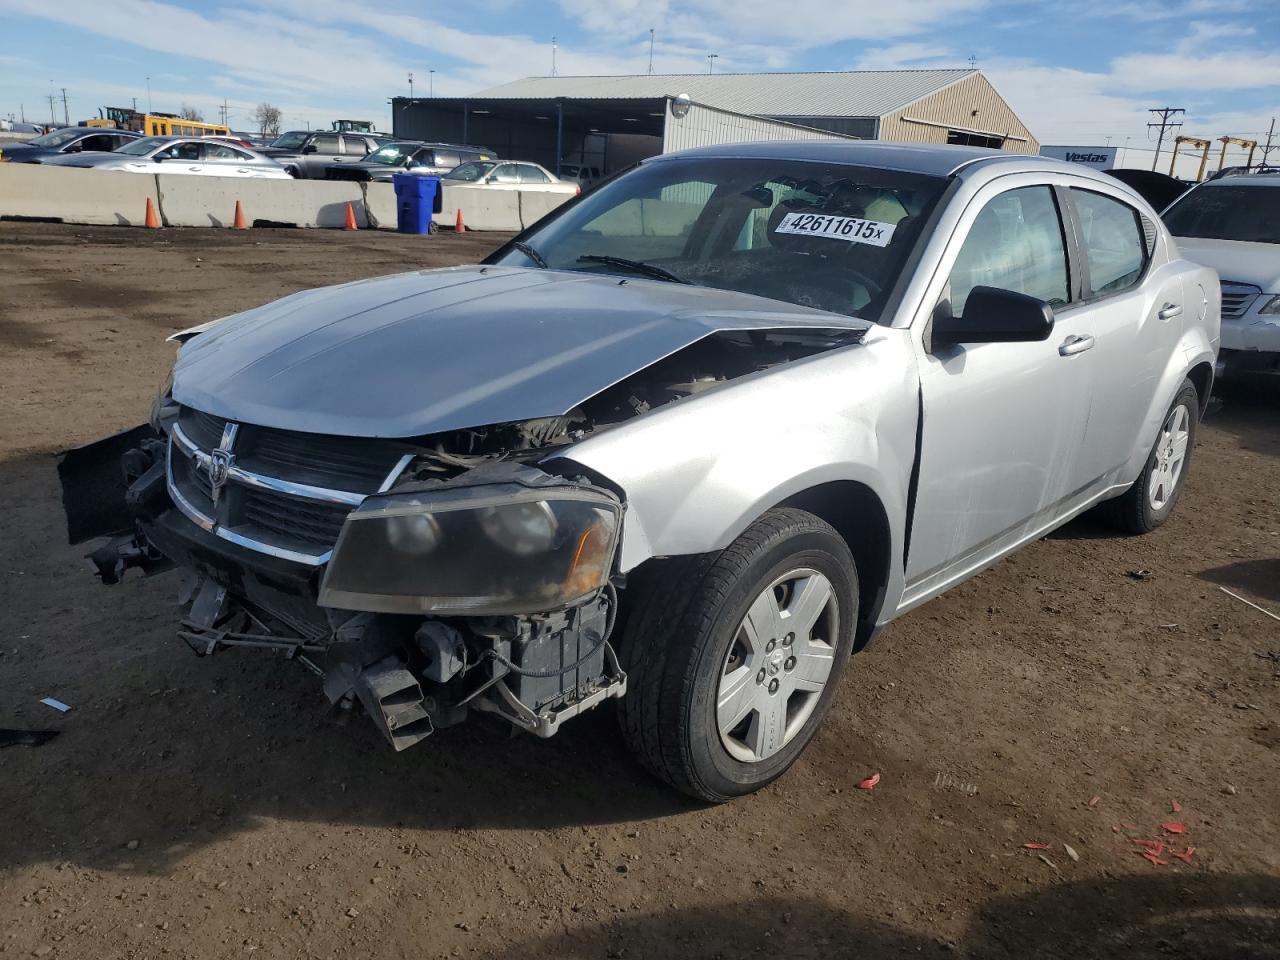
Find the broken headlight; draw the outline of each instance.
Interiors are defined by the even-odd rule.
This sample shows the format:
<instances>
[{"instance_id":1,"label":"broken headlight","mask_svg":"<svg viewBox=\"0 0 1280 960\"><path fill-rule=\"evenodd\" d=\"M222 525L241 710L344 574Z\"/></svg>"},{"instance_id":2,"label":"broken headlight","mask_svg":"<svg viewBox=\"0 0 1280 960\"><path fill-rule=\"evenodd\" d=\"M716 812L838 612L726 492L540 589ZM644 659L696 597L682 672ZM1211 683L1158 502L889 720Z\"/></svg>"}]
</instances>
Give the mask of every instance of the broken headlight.
<instances>
[{"instance_id":1,"label":"broken headlight","mask_svg":"<svg viewBox=\"0 0 1280 960\"><path fill-rule=\"evenodd\" d=\"M561 609L596 594L608 581L620 530L621 504L603 491L568 484L531 487L516 483L488 484L371 497L347 518L322 583L319 599L321 606L388 613L459 615L498 615L538 613Z\"/></svg>"}]
</instances>

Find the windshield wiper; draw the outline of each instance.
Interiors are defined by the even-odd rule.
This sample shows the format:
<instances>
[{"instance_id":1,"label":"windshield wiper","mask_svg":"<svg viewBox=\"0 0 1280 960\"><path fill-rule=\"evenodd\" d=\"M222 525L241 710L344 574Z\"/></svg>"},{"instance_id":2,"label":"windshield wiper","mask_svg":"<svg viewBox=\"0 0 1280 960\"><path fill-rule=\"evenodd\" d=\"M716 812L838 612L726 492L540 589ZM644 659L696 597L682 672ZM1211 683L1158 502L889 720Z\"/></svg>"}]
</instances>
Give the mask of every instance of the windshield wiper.
<instances>
[{"instance_id":1,"label":"windshield wiper","mask_svg":"<svg viewBox=\"0 0 1280 960\"><path fill-rule=\"evenodd\" d=\"M540 253L530 245L523 241L518 240L514 240L510 243L528 258L536 264L539 268L548 269L549 265Z\"/></svg>"},{"instance_id":2,"label":"windshield wiper","mask_svg":"<svg viewBox=\"0 0 1280 960\"><path fill-rule=\"evenodd\" d=\"M593 262L630 269L656 279L683 284L690 284L691 282L660 266L637 260L607 255L584 255L577 258L577 262Z\"/></svg>"}]
</instances>

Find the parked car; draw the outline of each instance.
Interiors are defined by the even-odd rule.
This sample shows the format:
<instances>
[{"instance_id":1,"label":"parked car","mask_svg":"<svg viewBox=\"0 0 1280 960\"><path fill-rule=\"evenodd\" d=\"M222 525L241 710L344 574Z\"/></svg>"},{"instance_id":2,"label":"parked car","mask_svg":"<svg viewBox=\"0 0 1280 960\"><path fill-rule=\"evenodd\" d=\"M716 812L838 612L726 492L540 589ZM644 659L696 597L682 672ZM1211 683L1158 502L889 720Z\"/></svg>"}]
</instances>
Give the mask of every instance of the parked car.
<instances>
[{"instance_id":1,"label":"parked car","mask_svg":"<svg viewBox=\"0 0 1280 960\"><path fill-rule=\"evenodd\" d=\"M467 161L484 161L497 158L497 153L482 147L410 141L393 141L380 146L359 162L338 164L328 167L325 177L336 180L377 181L390 181L395 174L408 172L423 175L443 175Z\"/></svg>"},{"instance_id":2,"label":"parked car","mask_svg":"<svg viewBox=\"0 0 1280 960\"><path fill-rule=\"evenodd\" d=\"M558 175L560 179L577 182L584 189L598 182L602 177L598 167L573 163L567 163L561 162Z\"/></svg>"},{"instance_id":3,"label":"parked car","mask_svg":"<svg viewBox=\"0 0 1280 960\"><path fill-rule=\"evenodd\" d=\"M288 131L258 152L279 162L296 178L325 179L328 166L360 162L370 153L388 141L379 135L320 131Z\"/></svg>"},{"instance_id":4,"label":"parked car","mask_svg":"<svg viewBox=\"0 0 1280 960\"><path fill-rule=\"evenodd\" d=\"M1222 338L1219 373L1225 377L1246 373L1280 375L1280 171L1256 173L1241 170L1200 183L1165 210L1162 217L1186 258L1217 270L1221 278Z\"/></svg>"},{"instance_id":5,"label":"parked car","mask_svg":"<svg viewBox=\"0 0 1280 960\"><path fill-rule=\"evenodd\" d=\"M573 194L579 194L583 188L576 182L561 181L539 164L520 161L491 161L465 162L442 177L444 182L505 189Z\"/></svg>"},{"instance_id":6,"label":"parked car","mask_svg":"<svg viewBox=\"0 0 1280 960\"><path fill-rule=\"evenodd\" d=\"M109 153L141 136L129 131L86 127L68 127L49 132L22 143L4 144L0 147L0 160L21 163L44 163L58 157L97 153Z\"/></svg>"},{"instance_id":7,"label":"parked car","mask_svg":"<svg viewBox=\"0 0 1280 960\"><path fill-rule=\"evenodd\" d=\"M114 152L103 154L79 154L46 161L49 165L152 174L195 175L290 179L290 175L278 162L217 138L192 138L152 137L133 140Z\"/></svg>"},{"instance_id":8,"label":"parked car","mask_svg":"<svg viewBox=\"0 0 1280 960\"><path fill-rule=\"evenodd\" d=\"M479 710L545 737L580 712L617 697L624 738L652 772L691 796L718 802L759 789L790 767L825 717L847 660L893 620L1104 500L1119 530L1141 534L1164 523L1180 498L1213 373L1219 325L1217 275L1183 259L1153 209L1118 181L1076 164L975 148L793 140L713 147L656 157L556 210L474 267L421 271L314 290L179 333L178 361L147 425L67 454L60 466L72 540L121 531L92 555L107 583L128 567L179 566L194 576L180 634L200 654L253 646L285 653L319 672L333 701L361 703L389 743L401 750Z\"/></svg>"},{"instance_id":9,"label":"parked car","mask_svg":"<svg viewBox=\"0 0 1280 960\"><path fill-rule=\"evenodd\" d=\"M234 131L233 129L231 136L236 139L241 141L248 145L253 149L258 150L271 145L276 138L274 137L248 131Z\"/></svg>"},{"instance_id":10,"label":"parked car","mask_svg":"<svg viewBox=\"0 0 1280 960\"><path fill-rule=\"evenodd\" d=\"M1188 184L1169 175L1156 171L1127 168L1118 168L1104 171L1109 175L1121 181L1136 191L1156 210L1162 210L1189 189Z\"/></svg>"}]
</instances>

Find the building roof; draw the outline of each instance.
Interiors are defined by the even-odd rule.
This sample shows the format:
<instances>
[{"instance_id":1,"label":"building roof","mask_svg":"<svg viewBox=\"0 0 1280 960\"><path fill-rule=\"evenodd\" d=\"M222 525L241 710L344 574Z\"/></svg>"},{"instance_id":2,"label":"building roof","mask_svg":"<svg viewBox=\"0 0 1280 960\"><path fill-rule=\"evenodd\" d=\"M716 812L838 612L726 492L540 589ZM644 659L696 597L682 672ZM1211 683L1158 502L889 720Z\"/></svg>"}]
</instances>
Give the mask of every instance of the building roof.
<instances>
[{"instance_id":1,"label":"building roof","mask_svg":"<svg viewBox=\"0 0 1280 960\"><path fill-rule=\"evenodd\" d=\"M839 72L593 76L530 77L477 92L472 97L479 99L657 99L687 94L693 101L748 115L799 117L882 117L978 71L967 69L935 69Z\"/></svg>"}]
</instances>

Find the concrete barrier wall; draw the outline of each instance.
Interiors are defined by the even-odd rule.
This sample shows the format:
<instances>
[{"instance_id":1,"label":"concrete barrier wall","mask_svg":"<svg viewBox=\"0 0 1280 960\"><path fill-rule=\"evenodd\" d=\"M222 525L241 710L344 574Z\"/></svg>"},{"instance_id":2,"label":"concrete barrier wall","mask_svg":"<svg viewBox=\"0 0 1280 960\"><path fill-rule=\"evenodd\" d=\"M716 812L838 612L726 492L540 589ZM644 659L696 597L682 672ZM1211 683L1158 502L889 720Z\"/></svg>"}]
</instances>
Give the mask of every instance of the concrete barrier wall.
<instances>
[{"instance_id":1,"label":"concrete barrier wall","mask_svg":"<svg viewBox=\"0 0 1280 960\"><path fill-rule=\"evenodd\" d=\"M233 222L236 200L240 200L247 221L311 227L343 227L349 202L360 228L395 229L397 205L392 184L310 180L283 180L111 172L28 164L0 163L0 216L54 218L73 223L143 225L147 198L151 199L164 226L229 227ZM452 227L461 208L469 230L514 232L524 228L570 198L566 195L493 189L463 185L442 185L441 212L435 215L436 223Z\"/></svg>"},{"instance_id":2,"label":"concrete barrier wall","mask_svg":"<svg viewBox=\"0 0 1280 960\"><path fill-rule=\"evenodd\" d=\"M154 176L80 169L59 169L36 164L0 163L0 216L56 218L72 223L140 226L144 224L146 200L158 201Z\"/></svg>"}]
</instances>

